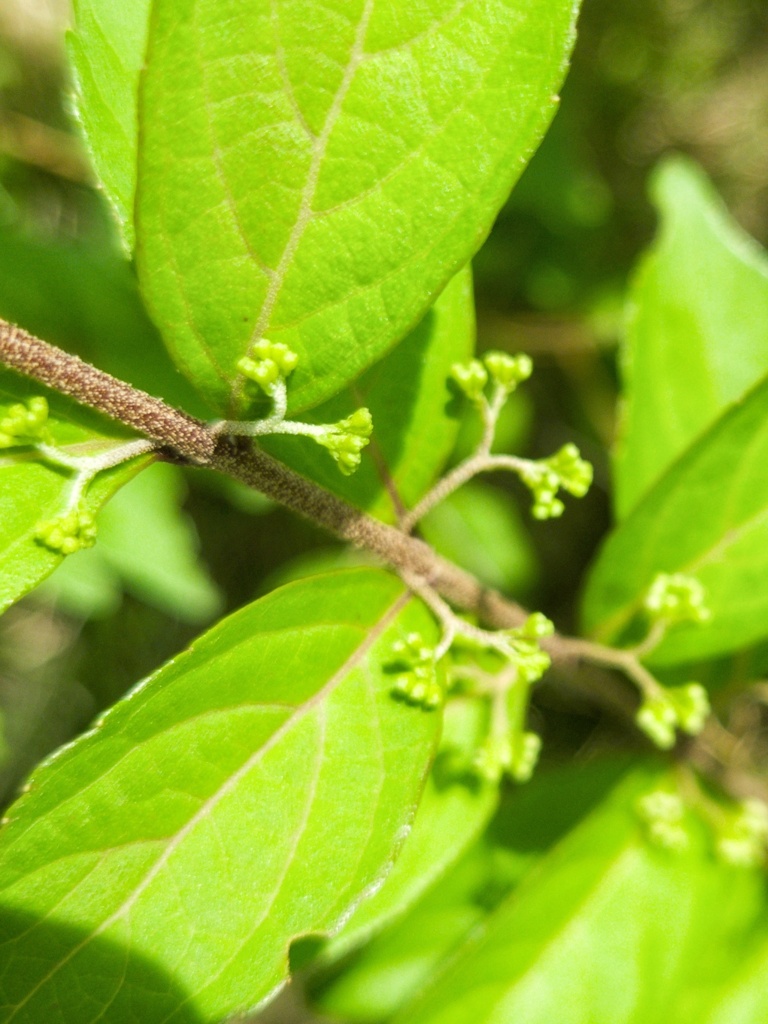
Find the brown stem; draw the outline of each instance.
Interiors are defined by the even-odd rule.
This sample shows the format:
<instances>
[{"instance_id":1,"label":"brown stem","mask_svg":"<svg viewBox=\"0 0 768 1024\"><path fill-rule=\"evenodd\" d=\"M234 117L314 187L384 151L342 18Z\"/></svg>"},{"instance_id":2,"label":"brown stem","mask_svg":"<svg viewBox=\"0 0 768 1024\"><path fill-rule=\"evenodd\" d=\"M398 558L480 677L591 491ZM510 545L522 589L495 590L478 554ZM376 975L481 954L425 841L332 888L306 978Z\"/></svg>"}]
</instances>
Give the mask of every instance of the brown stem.
<instances>
[{"instance_id":1,"label":"brown stem","mask_svg":"<svg viewBox=\"0 0 768 1024\"><path fill-rule=\"evenodd\" d=\"M529 612L492 589L483 587L473 576L439 556L426 543L367 515L286 467L249 442L216 436L208 425L135 388L0 319L0 360L15 370L94 409L156 441L181 461L212 467L256 489L277 502L326 528L338 537L370 551L405 575L417 576L457 608L474 613L482 621L495 628L512 628L524 624ZM556 634L540 642L552 658L554 667L571 671L564 677L574 691L623 717L631 713L625 688L614 686L606 688L607 674L602 675L599 686L582 687L573 669L585 662L611 670L626 671L622 653L585 641ZM689 744L689 760L709 759L729 768L721 750L723 729L710 725L699 740ZM743 778L734 789L748 789Z\"/></svg>"},{"instance_id":2,"label":"brown stem","mask_svg":"<svg viewBox=\"0 0 768 1024\"><path fill-rule=\"evenodd\" d=\"M186 461L220 470L322 526L340 538L371 551L392 567L420 576L452 604L475 613L491 625L501 629L520 625L526 618L525 610L483 586L471 575L437 555L427 544L367 515L293 471L258 448L222 437L217 439L206 424L129 385L10 324L0 321L0 359L12 368L146 435Z\"/></svg>"}]
</instances>

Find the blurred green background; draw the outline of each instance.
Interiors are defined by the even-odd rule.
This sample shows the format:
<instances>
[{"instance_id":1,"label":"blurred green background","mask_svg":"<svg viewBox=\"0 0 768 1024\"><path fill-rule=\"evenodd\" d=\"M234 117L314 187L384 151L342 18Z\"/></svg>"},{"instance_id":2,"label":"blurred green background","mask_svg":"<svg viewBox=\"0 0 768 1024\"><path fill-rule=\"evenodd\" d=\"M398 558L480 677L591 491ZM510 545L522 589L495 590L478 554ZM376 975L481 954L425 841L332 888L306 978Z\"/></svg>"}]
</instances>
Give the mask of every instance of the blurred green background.
<instances>
[{"instance_id":1,"label":"blurred green background","mask_svg":"<svg viewBox=\"0 0 768 1024\"><path fill-rule=\"evenodd\" d=\"M653 236L656 217L647 197L647 176L663 153L686 151L704 166L739 222L763 243L768 242L768 4L761 0L585 0L576 52L558 116L475 263L480 346L529 351L538 371L505 423L505 442L516 451L538 457L573 439L595 464L597 484L587 500L571 505L564 519L539 525L523 514L528 502L513 482L484 480L432 517L424 530L432 542L492 583L552 616L561 628L570 629L582 573L610 522L609 465L617 396L616 350L620 339L624 287L637 256ZM0 765L0 799L7 801L30 767L217 617L289 578L351 558L327 537L230 482L159 465L121 492L105 513L98 546L68 560L50 581L0 620L0 693L5 739ZM197 413L206 413L164 357L147 358L141 344L154 334L117 248L114 230L71 117L63 37L69 14L67 0L4 0L0 6L0 314ZM596 725L589 709L562 703L543 690L538 702L547 708L545 755L555 762L590 740Z\"/></svg>"}]
</instances>

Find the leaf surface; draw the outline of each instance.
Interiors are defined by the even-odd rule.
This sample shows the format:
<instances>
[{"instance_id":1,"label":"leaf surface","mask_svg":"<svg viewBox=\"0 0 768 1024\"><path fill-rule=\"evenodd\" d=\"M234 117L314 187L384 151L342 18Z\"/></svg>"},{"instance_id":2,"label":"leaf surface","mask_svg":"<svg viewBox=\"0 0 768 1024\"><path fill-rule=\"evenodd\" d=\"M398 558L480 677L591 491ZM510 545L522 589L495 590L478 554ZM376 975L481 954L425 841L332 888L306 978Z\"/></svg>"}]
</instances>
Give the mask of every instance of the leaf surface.
<instances>
[{"instance_id":1,"label":"leaf surface","mask_svg":"<svg viewBox=\"0 0 768 1024\"><path fill-rule=\"evenodd\" d=\"M368 370L347 389L315 409L305 418L312 423L335 423L363 405L371 409L374 431L370 445L364 452L360 466L350 477L343 477L329 456L308 438L264 438L262 445L288 465L379 518L394 522L403 510L412 507L432 484L449 455L459 428L459 407L448 385L452 363L469 359L474 351L475 327L471 272L467 267L452 280L425 318L396 348Z\"/></svg>"},{"instance_id":2,"label":"leaf surface","mask_svg":"<svg viewBox=\"0 0 768 1024\"><path fill-rule=\"evenodd\" d=\"M640 612L645 594L657 572L680 572L696 576L707 589L707 602L713 616L706 624L677 626L651 656L654 663L673 664L737 650L768 635L768 380L730 409L665 475L628 518L607 538L588 581L584 603L584 625L599 640L615 642Z\"/></svg>"},{"instance_id":3,"label":"leaf surface","mask_svg":"<svg viewBox=\"0 0 768 1024\"><path fill-rule=\"evenodd\" d=\"M713 919L703 931L702 907L710 911L738 885L738 872L713 863L705 847L702 831L691 824L691 849L678 855L649 846L641 835L634 805L637 798L657 784L658 773L641 768L626 779L575 831L565 838L494 913L483 930L476 931L431 985L395 1018L398 1024L485 1024L549 1024L659 1024L683 1016L669 1015L670 1005L712 935Z\"/></svg>"},{"instance_id":4,"label":"leaf surface","mask_svg":"<svg viewBox=\"0 0 768 1024\"><path fill-rule=\"evenodd\" d=\"M31 590L61 564L63 556L38 541L36 535L39 524L56 518L65 512L73 474L51 466L27 448L0 450L0 613ZM126 440L126 434L117 426L32 382L0 368L0 420L10 407L29 396L45 395L49 400L51 437L59 446L84 445L83 454L104 450L104 442ZM151 460L148 455L99 474L87 490L83 504L94 515L113 494Z\"/></svg>"},{"instance_id":5,"label":"leaf surface","mask_svg":"<svg viewBox=\"0 0 768 1024\"><path fill-rule=\"evenodd\" d=\"M223 409L243 406L237 362L262 335L287 344L301 356L291 395L292 409L308 408L333 395L418 324L448 281L478 248L552 116L574 34L576 0L459 2L448 0L336 0L332 4L306 0L155 0L141 110L137 221L139 275L155 319L180 366L211 400Z\"/></svg>"},{"instance_id":6,"label":"leaf surface","mask_svg":"<svg viewBox=\"0 0 768 1024\"><path fill-rule=\"evenodd\" d=\"M623 519L671 463L732 404L765 375L768 364L768 256L732 219L702 172L688 160L676 156L662 163L654 176L651 192L662 219L659 237L642 263L631 288L623 358L624 396L620 441L615 460L616 504L619 517Z\"/></svg>"},{"instance_id":7,"label":"leaf surface","mask_svg":"<svg viewBox=\"0 0 768 1024\"><path fill-rule=\"evenodd\" d=\"M7 1022L39 1022L55 1004L57 1020L81 1024L99 1020L156 1022L218 1020L258 1003L286 979L288 945L297 935L335 930L354 905L384 877L412 819L437 738L440 717L392 699L392 677L385 669L394 639L415 628L431 639L437 631L429 613L392 577L378 570L360 570L314 578L282 589L226 619L115 706L92 731L35 771L29 792L9 811L9 822L0 834L0 905L10 921L20 912L38 921L19 933L4 927L5 972L1 982ZM175 988L154 986L144 970L145 959L173 979ZM49 927L69 928L78 941L49 941ZM84 1000L79 982L88 977L88 999Z\"/></svg>"},{"instance_id":8,"label":"leaf surface","mask_svg":"<svg viewBox=\"0 0 768 1024\"><path fill-rule=\"evenodd\" d=\"M555 843L600 801L627 765L599 762L590 765L539 773L530 784L509 794L486 832L446 874L436 879L405 915L396 920L327 976L314 983L313 999L325 1015L361 1021L385 1020L428 984L469 937Z\"/></svg>"},{"instance_id":9,"label":"leaf surface","mask_svg":"<svg viewBox=\"0 0 768 1024\"><path fill-rule=\"evenodd\" d=\"M126 247L132 249L134 242L134 215L138 138L138 103L139 77L145 56L151 0L74 0L74 29L68 36L68 54L75 82L76 108L97 173L115 210Z\"/></svg>"},{"instance_id":10,"label":"leaf surface","mask_svg":"<svg viewBox=\"0 0 768 1024\"><path fill-rule=\"evenodd\" d=\"M439 880L477 838L493 812L497 801L497 787L481 780L466 771L488 726L476 702L452 700L445 707L441 744L433 771L429 776L413 828L393 869L379 892L359 906L341 932L324 952L324 959L339 957L403 915L429 888Z\"/></svg>"}]
</instances>

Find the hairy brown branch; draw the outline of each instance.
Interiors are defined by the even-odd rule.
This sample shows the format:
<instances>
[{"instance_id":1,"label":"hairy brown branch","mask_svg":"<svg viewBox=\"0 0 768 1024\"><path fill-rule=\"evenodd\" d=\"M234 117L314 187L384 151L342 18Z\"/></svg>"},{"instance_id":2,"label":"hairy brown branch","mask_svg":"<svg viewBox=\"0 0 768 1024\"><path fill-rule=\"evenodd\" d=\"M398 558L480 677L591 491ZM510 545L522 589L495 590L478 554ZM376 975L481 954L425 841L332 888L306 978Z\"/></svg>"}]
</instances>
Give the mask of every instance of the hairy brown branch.
<instances>
[{"instance_id":1,"label":"hairy brown branch","mask_svg":"<svg viewBox=\"0 0 768 1024\"><path fill-rule=\"evenodd\" d=\"M146 435L189 463L212 467L254 488L279 503L321 525L336 536L372 552L394 568L422 577L440 594L461 609L473 612L498 629L520 625L526 617L525 610L483 586L472 576L436 554L428 545L367 515L298 474L248 442L242 443L216 437L206 424L133 387L10 324L0 321L0 358L8 366Z\"/></svg>"},{"instance_id":2,"label":"hairy brown branch","mask_svg":"<svg viewBox=\"0 0 768 1024\"><path fill-rule=\"evenodd\" d=\"M519 627L528 617L527 610L493 590L482 586L475 577L444 559L422 541L369 516L295 472L248 442L214 435L208 425L0 319L0 361L15 370L135 430L164 447L176 459L194 465L205 465L231 476L358 547L371 551L407 578L418 577L455 607L475 614L483 623L495 628ZM625 719L632 716L635 697L613 677L621 668L621 653L578 639L555 634L541 642L573 692L599 705L611 715ZM688 760L727 767L728 758L723 756L723 728L713 722L698 741L688 744ZM580 683L576 669L583 663L604 668L596 685ZM731 787L742 792L756 785L753 777Z\"/></svg>"}]
</instances>

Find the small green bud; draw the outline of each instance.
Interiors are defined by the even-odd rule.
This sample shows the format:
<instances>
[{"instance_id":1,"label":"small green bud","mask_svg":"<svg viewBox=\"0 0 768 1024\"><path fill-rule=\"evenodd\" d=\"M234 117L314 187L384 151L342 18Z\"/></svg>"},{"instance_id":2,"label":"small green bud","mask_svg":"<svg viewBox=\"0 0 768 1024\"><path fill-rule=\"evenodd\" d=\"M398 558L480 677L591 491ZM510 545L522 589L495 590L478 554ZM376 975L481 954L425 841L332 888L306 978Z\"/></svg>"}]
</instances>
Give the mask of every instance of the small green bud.
<instances>
[{"instance_id":1,"label":"small green bud","mask_svg":"<svg viewBox=\"0 0 768 1024\"><path fill-rule=\"evenodd\" d=\"M508 769L511 776L516 782L521 783L529 781L532 776L538 760L542 744L541 738L537 734L530 732L523 732L513 745L512 755Z\"/></svg>"},{"instance_id":2,"label":"small green bud","mask_svg":"<svg viewBox=\"0 0 768 1024\"><path fill-rule=\"evenodd\" d=\"M25 404L18 403L11 406L4 417L0 421L0 448L4 448L32 444L45 440L48 432L48 420L49 410L47 401L44 397L36 396L27 400Z\"/></svg>"},{"instance_id":3,"label":"small green bud","mask_svg":"<svg viewBox=\"0 0 768 1024\"><path fill-rule=\"evenodd\" d=\"M539 639L553 635L554 631L554 623L541 612L533 612L527 619L525 623L518 631L518 635L522 638Z\"/></svg>"},{"instance_id":4,"label":"small green bud","mask_svg":"<svg viewBox=\"0 0 768 1024\"><path fill-rule=\"evenodd\" d=\"M520 473L521 479L532 492L534 499L532 514L536 519L543 520L559 517L563 513L565 506L557 496L560 487L576 497L583 497L587 492L592 481L593 473L591 465L581 458L578 448L572 444L567 444L549 458L530 463Z\"/></svg>"},{"instance_id":5,"label":"small green bud","mask_svg":"<svg viewBox=\"0 0 768 1024\"><path fill-rule=\"evenodd\" d=\"M437 677L434 648L427 645L419 633L413 632L393 644L393 652L397 658L398 665L402 665L404 670L394 681L394 691L408 701L428 709L433 709L441 705L444 699L444 689Z\"/></svg>"},{"instance_id":6,"label":"small green bud","mask_svg":"<svg viewBox=\"0 0 768 1024\"><path fill-rule=\"evenodd\" d=\"M557 452L546 460L546 463L558 480L559 486L575 497L581 497L585 496L591 485L593 478L593 469L590 463L582 459L578 447L572 443L567 443Z\"/></svg>"},{"instance_id":7,"label":"small green bud","mask_svg":"<svg viewBox=\"0 0 768 1024\"><path fill-rule=\"evenodd\" d=\"M696 578L677 573L671 574L659 573L652 582L644 601L644 606L651 620L662 620L671 625L686 622L703 623L711 617L711 613L706 606L706 590Z\"/></svg>"},{"instance_id":8,"label":"small green bud","mask_svg":"<svg viewBox=\"0 0 768 1024\"><path fill-rule=\"evenodd\" d=\"M358 409L349 416L335 424L328 425L322 434L315 437L316 442L327 449L343 474L348 476L355 471L360 464L362 451L368 444L373 428L372 418L369 410L363 407Z\"/></svg>"},{"instance_id":9,"label":"small green bud","mask_svg":"<svg viewBox=\"0 0 768 1024\"><path fill-rule=\"evenodd\" d=\"M656 790L643 796L637 801L636 810L645 826L648 837L654 844L674 852L680 852L687 848L690 839L683 825L685 809L682 800L677 794L662 790Z\"/></svg>"},{"instance_id":10,"label":"small green bud","mask_svg":"<svg viewBox=\"0 0 768 1024\"><path fill-rule=\"evenodd\" d=\"M693 682L682 686L668 688L667 692L674 708L680 729L690 735L698 735L702 730L711 709L707 692L700 684Z\"/></svg>"},{"instance_id":11,"label":"small green bud","mask_svg":"<svg viewBox=\"0 0 768 1024\"><path fill-rule=\"evenodd\" d=\"M660 749L670 749L674 746L676 737L675 730L678 723L678 716L670 698L665 693L644 700L635 717L636 724L652 741Z\"/></svg>"},{"instance_id":12,"label":"small green bud","mask_svg":"<svg viewBox=\"0 0 768 1024\"><path fill-rule=\"evenodd\" d=\"M288 377L296 367L299 357L283 343L273 343L263 337L251 347L249 354L238 360L237 368L245 377L258 385L267 395L272 396L277 382Z\"/></svg>"},{"instance_id":13,"label":"small green bud","mask_svg":"<svg viewBox=\"0 0 768 1024\"><path fill-rule=\"evenodd\" d=\"M451 376L458 386L470 400L476 402L480 400L488 380L487 370L479 360L474 359L466 363L455 363L451 368Z\"/></svg>"},{"instance_id":14,"label":"small green bud","mask_svg":"<svg viewBox=\"0 0 768 1024\"><path fill-rule=\"evenodd\" d=\"M512 356L506 353L492 350L484 355L483 360L494 382L502 387L509 393L515 390L518 385L530 377L533 369L533 363L529 356L522 354Z\"/></svg>"},{"instance_id":15,"label":"small green bud","mask_svg":"<svg viewBox=\"0 0 768 1024\"><path fill-rule=\"evenodd\" d=\"M51 550L64 555L70 555L79 550L93 546L96 540L97 530L93 516L84 509L75 509L55 519L38 524L35 536L37 541Z\"/></svg>"},{"instance_id":16,"label":"small green bud","mask_svg":"<svg viewBox=\"0 0 768 1024\"><path fill-rule=\"evenodd\" d=\"M511 763L512 753L510 739L506 736L499 736L490 734L478 749L474 759L474 769L484 779L492 783L498 783Z\"/></svg>"},{"instance_id":17,"label":"small green bud","mask_svg":"<svg viewBox=\"0 0 768 1024\"><path fill-rule=\"evenodd\" d=\"M764 863L768 838L768 808L761 800L751 799L743 802L731 817L729 822L721 831L717 841L717 852L722 860L734 866L751 867L759 867Z\"/></svg>"}]
</instances>

